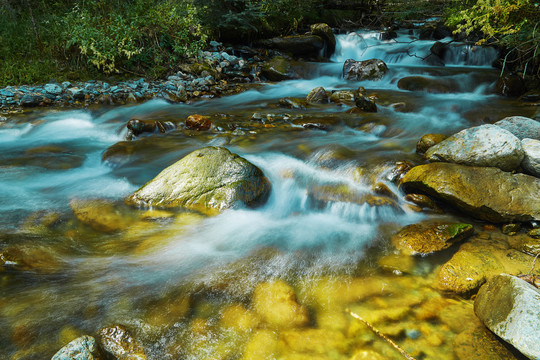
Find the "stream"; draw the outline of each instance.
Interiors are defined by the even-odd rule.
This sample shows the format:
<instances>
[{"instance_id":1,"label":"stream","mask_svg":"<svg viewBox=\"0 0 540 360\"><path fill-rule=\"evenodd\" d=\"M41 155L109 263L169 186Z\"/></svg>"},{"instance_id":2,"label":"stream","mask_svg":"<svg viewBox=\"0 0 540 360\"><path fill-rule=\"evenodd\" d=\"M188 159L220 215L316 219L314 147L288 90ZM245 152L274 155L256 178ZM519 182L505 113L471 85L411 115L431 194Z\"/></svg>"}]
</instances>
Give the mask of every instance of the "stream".
<instances>
[{"instance_id":1,"label":"stream","mask_svg":"<svg viewBox=\"0 0 540 360\"><path fill-rule=\"evenodd\" d=\"M416 141L426 133L452 134L464 128L496 121L510 115L534 116L534 110L491 92L500 71L491 67L498 54L494 49L452 43L442 66L427 65L424 61L435 41L419 40L403 31L395 40L382 41L380 32L361 31L337 36L336 54L326 63L313 63L309 78L264 84L230 97L200 100L191 104L172 104L158 99L136 105L91 107L84 110L41 109L20 115L0 125L0 250L20 260L0 272L0 359L48 359L65 344L83 334L93 335L102 327L123 323L143 343L149 359L374 359L402 359L401 354L343 311L347 308L363 315L417 359L455 359L453 340L473 314L472 301L446 297L432 288L434 270L454 253L455 247L432 256L410 257L395 253L388 238L402 226L428 219L468 219L455 213L418 212L413 209L391 179L397 161L423 162L415 152ZM258 166L273 184L269 201L261 208L228 210L213 218L182 211L133 209L123 205L123 199L180 158L203 146L224 146ZM262 283L276 280L287 283L308 311L309 323L300 328L273 328L264 324L255 314L252 293ZM376 99L378 113L353 113L349 105L333 103L296 108L279 107L279 98L303 98L318 85L328 90L355 90L361 86ZM212 117L213 128L208 131L177 130L125 140L127 121L134 118L177 121L195 113ZM344 60L382 59L389 67L389 73L380 81L344 81L341 74ZM110 218L118 228L113 231L99 231L77 219L70 207L74 199L95 199L101 216ZM397 82L406 76L420 76L447 84L452 90L444 93L399 90ZM373 201L359 202L320 198L317 188L344 186ZM372 188L381 182L396 195L392 202L382 202ZM424 315L432 305L440 317Z\"/></svg>"}]
</instances>

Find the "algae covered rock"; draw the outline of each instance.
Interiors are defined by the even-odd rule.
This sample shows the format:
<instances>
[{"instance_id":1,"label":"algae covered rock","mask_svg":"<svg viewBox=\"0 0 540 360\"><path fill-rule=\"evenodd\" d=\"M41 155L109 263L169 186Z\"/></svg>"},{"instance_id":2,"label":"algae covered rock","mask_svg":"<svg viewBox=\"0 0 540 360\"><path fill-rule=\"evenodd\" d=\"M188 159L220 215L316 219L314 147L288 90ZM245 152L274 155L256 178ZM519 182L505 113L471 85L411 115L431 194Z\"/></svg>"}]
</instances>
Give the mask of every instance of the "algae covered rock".
<instances>
[{"instance_id":1,"label":"algae covered rock","mask_svg":"<svg viewBox=\"0 0 540 360\"><path fill-rule=\"evenodd\" d=\"M306 101L308 103L328 103L329 101L329 97L326 91L323 87L318 87L313 89L307 94Z\"/></svg>"},{"instance_id":2,"label":"algae covered rock","mask_svg":"<svg viewBox=\"0 0 540 360\"><path fill-rule=\"evenodd\" d=\"M457 163L472 166L482 166L497 167L506 171L517 169L523 160L524 154L521 142L518 138L508 131L494 125L481 125L481 126L465 129L433 146L426 151L425 158L431 161L439 161Z\"/></svg>"},{"instance_id":3,"label":"algae covered rock","mask_svg":"<svg viewBox=\"0 0 540 360\"><path fill-rule=\"evenodd\" d=\"M392 237L392 242L395 247L407 253L416 253L425 254L445 249L449 247L454 243L462 240L471 235L474 231L473 226L469 224L441 222L436 222L432 223L422 223L409 225L401 229L396 235Z\"/></svg>"},{"instance_id":4,"label":"algae covered rock","mask_svg":"<svg viewBox=\"0 0 540 360\"><path fill-rule=\"evenodd\" d=\"M307 63L303 63L290 59L280 56L275 56L275 57L266 62L262 64L261 71L262 75L271 81L281 81L286 80L297 79L305 77L309 74L309 67L310 67Z\"/></svg>"},{"instance_id":5,"label":"algae covered rock","mask_svg":"<svg viewBox=\"0 0 540 360\"><path fill-rule=\"evenodd\" d=\"M455 337L453 349L459 360L517 360L518 358L512 354L496 336L482 326L478 326L478 327L466 330Z\"/></svg>"},{"instance_id":6,"label":"algae covered rock","mask_svg":"<svg viewBox=\"0 0 540 360\"><path fill-rule=\"evenodd\" d=\"M503 339L511 344L530 359L540 359L540 290L523 280L511 275L503 274L493 278L480 288L474 304L475 313L490 330Z\"/></svg>"},{"instance_id":7,"label":"algae covered rock","mask_svg":"<svg viewBox=\"0 0 540 360\"><path fill-rule=\"evenodd\" d=\"M530 269L534 257L511 248L508 243L494 239L482 239L477 237L471 239L460 246L459 250L455 253L449 261L442 265L435 277L435 287L443 291L448 291L460 294L471 294L487 281L503 272L516 275L527 273ZM536 270L534 274L540 274L540 270Z\"/></svg>"},{"instance_id":8,"label":"algae covered rock","mask_svg":"<svg viewBox=\"0 0 540 360\"><path fill-rule=\"evenodd\" d=\"M75 198L70 201L69 205L77 219L83 223L91 227L95 230L106 233L110 233L126 229L131 223L130 218L121 212L111 201L100 199L79 199Z\"/></svg>"},{"instance_id":9,"label":"algae covered rock","mask_svg":"<svg viewBox=\"0 0 540 360\"><path fill-rule=\"evenodd\" d=\"M255 290L253 296L253 306L255 310L262 318L269 325L280 328L289 328L298 327L306 325L309 321L307 309L297 302L296 296L292 287L286 283L280 280L270 282L265 282L258 285Z\"/></svg>"},{"instance_id":10,"label":"algae covered rock","mask_svg":"<svg viewBox=\"0 0 540 360\"><path fill-rule=\"evenodd\" d=\"M540 179L524 174L511 174L492 167L471 167L457 164L439 163L433 163L414 167L402 178L401 185L407 192L420 191L452 205L474 217L484 220L495 222L523 221L540 220Z\"/></svg>"},{"instance_id":11,"label":"algae covered rock","mask_svg":"<svg viewBox=\"0 0 540 360\"><path fill-rule=\"evenodd\" d=\"M96 341L93 337L85 335L74 340L62 348L53 356L51 360L103 360L104 358L101 354L97 345Z\"/></svg>"},{"instance_id":12,"label":"algae covered rock","mask_svg":"<svg viewBox=\"0 0 540 360\"><path fill-rule=\"evenodd\" d=\"M388 71L388 67L382 60L376 59L372 59L361 61L356 61L353 59L349 59L345 61L343 68L343 76L345 80L354 80L358 81L367 80L381 80Z\"/></svg>"},{"instance_id":13,"label":"algae covered rock","mask_svg":"<svg viewBox=\"0 0 540 360\"><path fill-rule=\"evenodd\" d=\"M422 136L420 140L418 142L416 146L416 152L419 154L423 154L430 148L435 145L436 145L441 142L447 138L447 136L442 134L427 134L423 136Z\"/></svg>"},{"instance_id":14,"label":"algae covered rock","mask_svg":"<svg viewBox=\"0 0 540 360\"><path fill-rule=\"evenodd\" d=\"M324 23L319 23L311 25L310 30L312 34L321 37L325 42L325 49L324 56L329 57L334 53L336 46L336 42L335 37L331 28L328 24Z\"/></svg>"},{"instance_id":15,"label":"algae covered rock","mask_svg":"<svg viewBox=\"0 0 540 360\"><path fill-rule=\"evenodd\" d=\"M205 212L215 212L240 205L253 206L261 204L267 199L271 187L269 182L260 169L243 158L222 147L205 147L189 154L182 159L165 169L153 179L130 196L125 200L127 204L169 208L176 207L182 207Z\"/></svg>"},{"instance_id":16,"label":"algae covered rock","mask_svg":"<svg viewBox=\"0 0 540 360\"><path fill-rule=\"evenodd\" d=\"M111 355L118 360L146 360L147 358L145 351L141 343L131 335L128 329L121 325L114 326L108 327L99 330L100 343L105 352Z\"/></svg>"}]
</instances>

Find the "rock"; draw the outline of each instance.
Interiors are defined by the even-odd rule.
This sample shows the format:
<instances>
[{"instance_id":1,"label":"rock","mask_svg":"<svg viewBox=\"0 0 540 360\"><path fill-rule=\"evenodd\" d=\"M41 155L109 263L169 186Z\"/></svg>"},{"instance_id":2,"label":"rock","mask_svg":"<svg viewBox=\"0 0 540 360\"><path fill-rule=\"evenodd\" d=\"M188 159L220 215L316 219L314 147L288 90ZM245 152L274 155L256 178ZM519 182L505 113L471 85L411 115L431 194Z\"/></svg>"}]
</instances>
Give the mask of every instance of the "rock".
<instances>
[{"instance_id":1,"label":"rock","mask_svg":"<svg viewBox=\"0 0 540 360\"><path fill-rule=\"evenodd\" d=\"M473 166L482 166L497 167L505 171L510 171L516 169L520 165L524 155L523 149L520 140L508 131L497 126L488 124L470 128L461 131L456 134L429 148L425 154L425 158L431 161L439 161L455 163Z\"/></svg>"},{"instance_id":2,"label":"rock","mask_svg":"<svg viewBox=\"0 0 540 360\"><path fill-rule=\"evenodd\" d=\"M278 100L278 102L280 106L292 109L305 109L305 107L301 99L297 99L286 97Z\"/></svg>"},{"instance_id":3,"label":"rock","mask_svg":"<svg viewBox=\"0 0 540 360\"><path fill-rule=\"evenodd\" d=\"M388 67L382 60L376 59L372 59L361 61L356 61L352 59L349 59L345 61L343 68L343 76L345 80L353 80L357 81L368 80L381 80L388 71Z\"/></svg>"},{"instance_id":4,"label":"rock","mask_svg":"<svg viewBox=\"0 0 540 360\"><path fill-rule=\"evenodd\" d=\"M521 96L520 99L520 101L527 103L534 103L538 104L540 101L540 89L534 89L530 91L529 91Z\"/></svg>"},{"instance_id":5,"label":"rock","mask_svg":"<svg viewBox=\"0 0 540 360\"><path fill-rule=\"evenodd\" d=\"M540 140L528 139L522 139L522 145L525 155L521 164L524 171L525 172L536 177L540 177Z\"/></svg>"},{"instance_id":6,"label":"rock","mask_svg":"<svg viewBox=\"0 0 540 360\"><path fill-rule=\"evenodd\" d=\"M511 74L505 74L497 80L495 87L495 91L499 94L509 97L518 97L522 95L526 92L526 88L523 79L519 76Z\"/></svg>"},{"instance_id":7,"label":"rock","mask_svg":"<svg viewBox=\"0 0 540 360\"><path fill-rule=\"evenodd\" d=\"M12 269L18 271L26 271L35 272L41 274L53 274L58 272L62 267L62 263L54 252L48 247L14 245L3 249L0 253L0 273L5 269Z\"/></svg>"},{"instance_id":8,"label":"rock","mask_svg":"<svg viewBox=\"0 0 540 360\"><path fill-rule=\"evenodd\" d=\"M355 103L356 107L360 110L364 112L377 112L377 107L374 101L365 97L361 96L356 98Z\"/></svg>"},{"instance_id":9,"label":"rock","mask_svg":"<svg viewBox=\"0 0 540 360\"><path fill-rule=\"evenodd\" d=\"M459 360L517 360L518 358L511 353L498 339L498 338L482 326L478 326L478 327L466 330L455 337L453 347L455 353Z\"/></svg>"},{"instance_id":10,"label":"rock","mask_svg":"<svg viewBox=\"0 0 540 360\"><path fill-rule=\"evenodd\" d=\"M271 185L260 169L241 157L222 147L205 147L189 154L174 164L165 169L153 179L130 196L125 200L127 204L170 208L171 207L184 207L195 210L213 213L242 204L248 206L256 206L265 202L270 193Z\"/></svg>"},{"instance_id":11,"label":"rock","mask_svg":"<svg viewBox=\"0 0 540 360\"><path fill-rule=\"evenodd\" d=\"M281 333L280 339L283 343L283 346L288 352L326 355L330 350L333 352L343 353L347 352L351 342L347 340L341 331L330 330L326 329L304 329L300 330L288 330Z\"/></svg>"},{"instance_id":12,"label":"rock","mask_svg":"<svg viewBox=\"0 0 540 360\"><path fill-rule=\"evenodd\" d=\"M460 223L436 222L422 223L409 225L404 227L395 235L391 239L393 245L398 249L406 253L413 254L425 254L445 249L451 246L453 243L461 241L474 233L473 225Z\"/></svg>"},{"instance_id":13,"label":"rock","mask_svg":"<svg viewBox=\"0 0 540 360\"><path fill-rule=\"evenodd\" d=\"M254 311L246 309L244 306L237 304L239 305L231 305L225 308L221 313L220 326L224 328L234 329L240 332L249 332L258 327L260 320L256 313Z\"/></svg>"},{"instance_id":14,"label":"rock","mask_svg":"<svg viewBox=\"0 0 540 360\"><path fill-rule=\"evenodd\" d=\"M423 154L430 148L435 145L436 145L441 142L447 138L447 136L442 134L427 134L423 136L422 136L420 140L418 142L416 146L416 152L419 154Z\"/></svg>"},{"instance_id":15,"label":"rock","mask_svg":"<svg viewBox=\"0 0 540 360\"><path fill-rule=\"evenodd\" d=\"M305 326L309 321L307 309L298 303L293 288L286 283L280 280L275 281L260 283L256 288L253 294L252 304L255 310L268 325L279 328L290 328Z\"/></svg>"},{"instance_id":16,"label":"rock","mask_svg":"<svg viewBox=\"0 0 540 360\"><path fill-rule=\"evenodd\" d=\"M89 200L78 199L76 198L70 201L69 205L78 220L98 231L106 233L111 233L126 229L131 223L130 219L117 208L111 201L97 199Z\"/></svg>"},{"instance_id":17,"label":"rock","mask_svg":"<svg viewBox=\"0 0 540 360\"><path fill-rule=\"evenodd\" d=\"M474 303L475 312L478 317L490 330L513 346L530 359L540 359L540 290L523 280L511 275L502 274L489 281L480 288Z\"/></svg>"},{"instance_id":18,"label":"rock","mask_svg":"<svg viewBox=\"0 0 540 360\"><path fill-rule=\"evenodd\" d=\"M452 205L474 217L493 222L503 222L540 220L540 200L537 195L540 191L540 179L528 175L507 173L495 168L470 167L456 164L438 163L433 163L418 166L409 171L402 179L401 184L405 191L410 192L419 191Z\"/></svg>"},{"instance_id":19,"label":"rock","mask_svg":"<svg viewBox=\"0 0 540 360\"><path fill-rule=\"evenodd\" d=\"M521 140L528 138L533 139L540 140L540 122L526 117L518 116L511 116L503 119L493 124L497 125L510 132Z\"/></svg>"},{"instance_id":20,"label":"rock","mask_svg":"<svg viewBox=\"0 0 540 360\"><path fill-rule=\"evenodd\" d=\"M540 239L540 229L536 228L538 229L533 229L528 232L528 236L535 239Z\"/></svg>"},{"instance_id":21,"label":"rock","mask_svg":"<svg viewBox=\"0 0 540 360\"><path fill-rule=\"evenodd\" d=\"M540 254L540 229L533 229L526 234L518 233L516 235L509 238L509 243L511 247L519 251L529 254L533 256Z\"/></svg>"},{"instance_id":22,"label":"rock","mask_svg":"<svg viewBox=\"0 0 540 360\"><path fill-rule=\"evenodd\" d=\"M413 164L407 161L398 161L391 170L387 177L388 180L394 183L396 183L400 181L405 175L405 174L413 168Z\"/></svg>"},{"instance_id":23,"label":"rock","mask_svg":"<svg viewBox=\"0 0 540 360\"><path fill-rule=\"evenodd\" d=\"M101 354L98 347L95 339L91 336L85 335L74 340L62 348L53 356L51 360L103 360L104 358Z\"/></svg>"},{"instance_id":24,"label":"rock","mask_svg":"<svg viewBox=\"0 0 540 360\"><path fill-rule=\"evenodd\" d=\"M306 98L306 102L309 103L328 103L329 99L328 95L326 91L323 87L317 87L310 91Z\"/></svg>"},{"instance_id":25,"label":"rock","mask_svg":"<svg viewBox=\"0 0 540 360\"><path fill-rule=\"evenodd\" d=\"M448 43L445 43L437 41L437 42L433 43L435 44L430 48L430 52L434 55L443 60L445 55L448 50Z\"/></svg>"},{"instance_id":26,"label":"rock","mask_svg":"<svg viewBox=\"0 0 540 360\"><path fill-rule=\"evenodd\" d=\"M314 186L308 189L308 199L316 206L314 207L322 208L330 202L337 202L352 203L360 205L367 204L371 206L389 206L397 210L400 208L395 200L386 197L374 196L370 194L359 193L358 191L346 184L333 184L329 185Z\"/></svg>"},{"instance_id":27,"label":"rock","mask_svg":"<svg viewBox=\"0 0 540 360\"><path fill-rule=\"evenodd\" d=\"M322 55L325 45L325 41L322 37L315 35L292 35L294 36L277 37L262 41L261 44L265 47L278 50L289 53L295 56L308 57L316 57Z\"/></svg>"},{"instance_id":28,"label":"rock","mask_svg":"<svg viewBox=\"0 0 540 360\"><path fill-rule=\"evenodd\" d=\"M49 83L51 84L46 84L44 87L44 91L47 93L55 95L57 95L61 94L63 90L61 86L57 84Z\"/></svg>"},{"instance_id":29,"label":"rock","mask_svg":"<svg viewBox=\"0 0 540 360\"><path fill-rule=\"evenodd\" d=\"M334 103L352 105L355 101L356 95L354 91L348 90L336 90L338 91L333 91L330 97L330 101Z\"/></svg>"},{"instance_id":30,"label":"rock","mask_svg":"<svg viewBox=\"0 0 540 360\"><path fill-rule=\"evenodd\" d=\"M413 194L407 194L403 199L414 204L418 206L423 209L425 208L430 209L436 211L440 211L439 207L436 204L432 199L425 195L421 194L417 194L411 193Z\"/></svg>"},{"instance_id":31,"label":"rock","mask_svg":"<svg viewBox=\"0 0 540 360\"><path fill-rule=\"evenodd\" d=\"M285 80L298 79L303 77L308 74L308 69L307 65L298 62L293 60L287 59L281 56L277 56L262 64L261 68L261 72L264 77L271 81L281 81Z\"/></svg>"},{"instance_id":32,"label":"rock","mask_svg":"<svg viewBox=\"0 0 540 360\"><path fill-rule=\"evenodd\" d=\"M397 32L393 30L388 30L382 33L381 34L381 40L386 41L394 39L396 39L398 36Z\"/></svg>"},{"instance_id":33,"label":"rock","mask_svg":"<svg viewBox=\"0 0 540 360\"><path fill-rule=\"evenodd\" d=\"M20 105L23 107L35 107L39 105L41 100L39 96L36 95L26 94L21 98L20 103Z\"/></svg>"},{"instance_id":34,"label":"rock","mask_svg":"<svg viewBox=\"0 0 540 360\"><path fill-rule=\"evenodd\" d=\"M487 281L503 272L516 275L521 274L528 273L534 259L532 256L510 248L507 242L494 239L484 239L476 236L460 246L459 250L453 255L451 259L440 268L435 277L435 287L440 290L452 292L463 295L470 295L476 291L479 287ZM540 269L535 271L535 274L540 274Z\"/></svg>"},{"instance_id":35,"label":"rock","mask_svg":"<svg viewBox=\"0 0 540 360\"><path fill-rule=\"evenodd\" d=\"M448 93L457 92L458 86L454 81L448 79L432 78L420 76L409 76L400 79L397 84L398 88L403 90L414 91L424 91L430 93Z\"/></svg>"},{"instance_id":36,"label":"rock","mask_svg":"<svg viewBox=\"0 0 540 360\"><path fill-rule=\"evenodd\" d=\"M175 126L170 122L166 122L159 120L146 120L132 119L127 122L127 127L131 134L137 136L143 133L153 133L157 131L164 134L168 130L172 130Z\"/></svg>"},{"instance_id":37,"label":"rock","mask_svg":"<svg viewBox=\"0 0 540 360\"><path fill-rule=\"evenodd\" d=\"M186 120L186 128L200 131L203 130L208 130L211 128L212 124L209 117L195 114L196 115L190 115Z\"/></svg>"},{"instance_id":38,"label":"rock","mask_svg":"<svg viewBox=\"0 0 540 360\"><path fill-rule=\"evenodd\" d=\"M82 89L74 87L66 89L66 93L74 100L76 100L80 101L85 99L85 93L83 89Z\"/></svg>"},{"instance_id":39,"label":"rock","mask_svg":"<svg viewBox=\"0 0 540 360\"><path fill-rule=\"evenodd\" d=\"M502 225L501 230L502 233L508 235L515 235L521 228L521 224L519 223L510 223Z\"/></svg>"},{"instance_id":40,"label":"rock","mask_svg":"<svg viewBox=\"0 0 540 360\"><path fill-rule=\"evenodd\" d=\"M328 24L321 23L311 25L310 30L312 34L321 37L325 42L324 57L330 57L334 53L336 45L335 37L331 28Z\"/></svg>"},{"instance_id":41,"label":"rock","mask_svg":"<svg viewBox=\"0 0 540 360\"><path fill-rule=\"evenodd\" d=\"M145 360L147 359L144 348L140 342L132 336L128 329L121 325L116 325L111 327L101 328L98 332L100 343L105 352L111 355L116 359L121 360Z\"/></svg>"}]
</instances>

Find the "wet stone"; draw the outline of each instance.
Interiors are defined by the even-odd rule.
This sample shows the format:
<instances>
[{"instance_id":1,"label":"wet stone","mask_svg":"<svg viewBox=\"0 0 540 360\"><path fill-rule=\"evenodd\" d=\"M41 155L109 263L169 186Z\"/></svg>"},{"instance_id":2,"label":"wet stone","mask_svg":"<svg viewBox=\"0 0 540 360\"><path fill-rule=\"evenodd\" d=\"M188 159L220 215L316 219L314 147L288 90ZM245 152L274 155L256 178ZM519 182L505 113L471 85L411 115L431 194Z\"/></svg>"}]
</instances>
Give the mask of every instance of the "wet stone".
<instances>
[{"instance_id":1,"label":"wet stone","mask_svg":"<svg viewBox=\"0 0 540 360\"><path fill-rule=\"evenodd\" d=\"M144 348L140 342L132 336L129 330L125 327L121 325L114 326L103 328L98 331L100 345L101 345L105 352L113 356L119 360L145 360L147 359Z\"/></svg>"},{"instance_id":2,"label":"wet stone","mask_svg":"<svg viewBox=\"0 0 540 360\"><path fill-rule=\"evenodd\" d=\"M520 359L513 354L500 342L496 336L482 326L476 328L467 330L459 334L454 341L454 350L459 360L469 360L473 359L478 360L516 360Z\"/></svg>"},{"instance_id":3,"label":"wet stone","mask_svg":"<svg viewBox=\"0 0 540 360\"><path fill-rule=\"evenodd\" d=\"M430 148L435 145L436 145L447 138L447 136L442 134L426 134L419 140L416 146L416 152L419 154L423 154Z\"/></svg>"},{"instance_id":4,"label":"wet stone","mask_svg":"<svg viewBox=\"0 0 540 360\"><path fill-rule=\"evenodd\" d=\"M93 337L85 335L72 341L61 349L53 356L51 360L103 360L105 359L101 354L97 345L96 341Z\"/></svg>"}]
</instances>

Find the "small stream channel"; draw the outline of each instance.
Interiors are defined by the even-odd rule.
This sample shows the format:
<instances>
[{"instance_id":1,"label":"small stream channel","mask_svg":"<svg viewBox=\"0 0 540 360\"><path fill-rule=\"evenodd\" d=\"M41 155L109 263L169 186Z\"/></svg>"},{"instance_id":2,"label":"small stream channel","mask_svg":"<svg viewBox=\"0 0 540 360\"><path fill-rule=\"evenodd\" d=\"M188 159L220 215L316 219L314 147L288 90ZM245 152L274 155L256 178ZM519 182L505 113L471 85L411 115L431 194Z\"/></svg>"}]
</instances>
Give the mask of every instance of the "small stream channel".
<instances>
[{"instance_id":1,"label":"small stream channel","mask_svg":"<svg viewBox=\"0 0 540 360\"><path fill-rule=\"evenodd\" d=\"M452 134L461 129L513 115L533 116L532 110L491 92L499 71L490 66L497 56L495 49L452 43L442 66L426 65L424 60L434 42L416 40L416 36L400 33L397 39L382 42L379 32L362 31L337 36L338 46L330 63L314 63L310 78L264 85L230 97L202 100L192 104L172 104L156 100L137 105L76 110L38 110L16 118L0 127L0 250L7 249L27 260L26 265L0 273L0 359L47 359L73 338L113 324L124 324L144 343L149 359L250 359L261 358L306 359L351 359L357 351L375 352L390 360L402 357L368 329L344 313L346 306L366 316L410 353L420 359L455 359L452 341L472 315L472 301L444 297L432 288L433 272L455 249L424 258L395 255L387 238L400 227L428 218L459 219L459 214L447 215L412 210L390 178L396 161L423 162L415 152L416 141L426 133ZM185 212L142 211L123 206L122 200L169 165L195 149L208 145L224 146L260 167L273 184L269 201L262 208L230 210L212 218ZM275 329L264 325L254 314L251 294L260 282L281 279L293 287L299 302L309 309L309 324L303 329ZM278 106L280 97L303 98L318 85L329 91L366 88L368 95L376 95L377 113L347 113L351 106L327 103L294 110ZM126 123L131 118L172 120L183 119L192 113L211 116L214 128L206 133L181 129L125 141ZM102 233L78 221L68 205L74 198L109 200L102 213L120 223L118 232ZM341 75L344 60L379 58L386 62L391 71L380 81L345 82ZM360 197L377 198L372 185L383 182L397 196L391 203L342 201L317 197L317 188L345 186ZM397 81L413 74L444 83L451 91L443 93L400 90ZM418 315L431 304L439 304L434 311L445 312L443 320Z\"/></svg>"}]
</instances>

